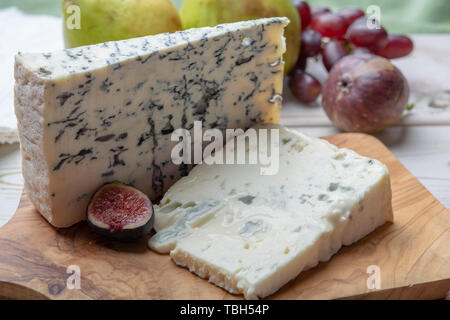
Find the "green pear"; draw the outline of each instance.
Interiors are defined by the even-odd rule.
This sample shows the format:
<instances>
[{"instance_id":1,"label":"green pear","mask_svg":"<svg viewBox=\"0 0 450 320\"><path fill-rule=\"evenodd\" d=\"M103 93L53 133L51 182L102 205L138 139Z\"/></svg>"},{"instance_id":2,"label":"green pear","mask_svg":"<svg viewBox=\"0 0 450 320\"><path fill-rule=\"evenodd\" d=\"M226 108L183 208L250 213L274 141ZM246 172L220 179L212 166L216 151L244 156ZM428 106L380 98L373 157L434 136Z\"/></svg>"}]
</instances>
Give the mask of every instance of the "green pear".
<instances>
[{"instance_id":1,"label":"green pear","mask_svg":"<svg viewBox=\"0 0 450 320\"><path fill-rule=\"evenodd\" d=\"M287 45L287 51L284 57L286 62L285 73L287 73L295 64L298 58L300 49L300 37L301 31L300 18L298 12L290 0L185 0L180 13L183 27L185 29L209 26L214 26L218 24L248 20L269 17L286 17L290 19L290 23L287 28L285 34Z\"/></svg>"},{"instance_id":2,"label":"green pear","mask_svg":"<svg viewBox=\"0 0 450 320\"><path fill-rule=\"evenodd\" d=\"M125 39L167 32L174 32L181 29L181 21L177 10L170 0L63 0L62 4L64 19L64 32L65 44L67 48Z\"/></svg>"}]
</instances>

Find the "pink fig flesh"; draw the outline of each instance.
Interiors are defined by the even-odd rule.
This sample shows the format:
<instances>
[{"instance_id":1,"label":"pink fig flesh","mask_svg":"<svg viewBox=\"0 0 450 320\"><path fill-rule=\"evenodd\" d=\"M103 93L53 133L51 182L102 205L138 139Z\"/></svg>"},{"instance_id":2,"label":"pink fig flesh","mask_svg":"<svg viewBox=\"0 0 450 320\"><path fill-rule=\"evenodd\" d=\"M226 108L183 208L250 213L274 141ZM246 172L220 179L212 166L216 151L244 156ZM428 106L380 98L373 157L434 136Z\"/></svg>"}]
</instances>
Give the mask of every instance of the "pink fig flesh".
<instances>
[{"instance_id":1,"label":"pink fig flesh","mask_svg":"<svg viewBox=\"0 0 450 320\"><path fill-rule=\"evenodd\" d=\"M322 91L322 102L325 112L333 123L343 131L373 133L379 131L401 119L408 104L409 96L409 85L402 73L388 60L371 54L359 54L346 56L336 63L331 71Z\"/></svg>"}]
</instances>

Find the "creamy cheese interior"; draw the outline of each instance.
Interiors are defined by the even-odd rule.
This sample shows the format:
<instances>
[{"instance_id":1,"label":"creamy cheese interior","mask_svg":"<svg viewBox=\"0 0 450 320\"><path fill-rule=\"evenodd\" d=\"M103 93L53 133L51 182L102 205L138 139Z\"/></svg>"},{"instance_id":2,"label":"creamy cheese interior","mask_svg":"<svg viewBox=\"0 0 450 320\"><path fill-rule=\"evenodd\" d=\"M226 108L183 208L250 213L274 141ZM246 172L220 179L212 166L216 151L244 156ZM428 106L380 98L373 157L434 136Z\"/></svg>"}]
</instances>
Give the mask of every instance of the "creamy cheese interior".
<instances>
[{"instance_id":1,"label":"creamy cheese interior","mask_svg":"<svg viewBox=\"0 0 450 320\"><path fill-rule=\"evenodd\" d=\"M340 149L321 139L313 138L279 126L262 126L269 129L279 128L280 166L278 174L271 176L260 176L260 165L199 165L192 170L188 177L183 178L170 188L155 211L155 228L157 232L149 241L149 247L161 253L170 253L175 263L186 268L232 293L240 293L249 299L265 297L273 293L304 270L315 266L321 261L326 261L344 245L349 245L360 239L387 221L392 221L391 192L388 170L383 164L376 160L363 157L348 149Z\"/></svg>"}]
</instances>

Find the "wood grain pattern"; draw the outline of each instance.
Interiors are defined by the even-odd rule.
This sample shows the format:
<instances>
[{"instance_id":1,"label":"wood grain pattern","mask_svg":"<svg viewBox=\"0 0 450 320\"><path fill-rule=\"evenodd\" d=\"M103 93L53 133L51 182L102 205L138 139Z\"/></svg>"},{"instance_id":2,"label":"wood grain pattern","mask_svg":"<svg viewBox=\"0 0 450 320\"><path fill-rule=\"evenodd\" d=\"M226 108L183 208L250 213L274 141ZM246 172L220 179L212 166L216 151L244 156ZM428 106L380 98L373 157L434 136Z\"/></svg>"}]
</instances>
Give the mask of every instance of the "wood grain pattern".
<instances>
[{"instance_id":1,"label":"wood grain pattern","mask_svg":"<svg viewBox=\"0 0 450 320\"><path fill-rule=\"evenodd\" d=\"M11 298L56 299L238 299L242 297L232 295L183 269L175 266L169 256L157 254L147 249L145 240L132 244L124 244L103 239L91 232L83 222L70 228L57 230L50 226L35 210L25 195L13 219L0 229L0 296ZM341 147L351 148L363 155L379 159L389 167L393 190L394 224L386 224L352 246L342 248L331 260L301 274L269 299L322 299L353 298L378 299L383 298L422 299L443 298L450 287L450 214L404 167L381 142L371 136L360 134L339 134L326 138L331 142ZM68 276L67 269L68 265L78 265L81 270L81 290L71 290L66 287ZM369 265L378 265L381 271L381 290L368 290L366 284L369 275L366 271Z\"/></svg>"}]
</instances>

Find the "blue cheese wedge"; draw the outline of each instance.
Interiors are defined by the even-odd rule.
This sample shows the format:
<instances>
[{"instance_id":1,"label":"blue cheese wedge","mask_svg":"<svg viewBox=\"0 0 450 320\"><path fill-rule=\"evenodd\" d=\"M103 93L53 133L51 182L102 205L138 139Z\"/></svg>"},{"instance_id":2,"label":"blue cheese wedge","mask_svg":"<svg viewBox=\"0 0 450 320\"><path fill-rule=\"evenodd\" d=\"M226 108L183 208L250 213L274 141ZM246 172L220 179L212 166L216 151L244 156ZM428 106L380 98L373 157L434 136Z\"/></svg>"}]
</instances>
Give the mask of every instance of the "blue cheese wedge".
<instances>
[{"instance_id":1,"label":"blue cheese wedge","mask_svg":"<svg viewBox=\"0 0 450 320\"><path fill-rule=\"evenodd\" d=\"M155 210L155 227L157 232L149 241L150 248L161 253L170 253L174 262L234 294L242 294L248 299L262 298L272 294L303 271L331 258L342 246L354 243L388 221L393 221L389 173L385 165L376 160L363 157L348 149L340 149L323 140L307 136L276 125L267 125L259 128L279 129L279 145L280 151L279 172L275 175L261 175L259 165L200 165L171 187Z\"/></svg>"},{"instance_id":2,"label":"blue cheese wedge","mask_svg":"<svg viewBox=\"0 0 450 320\"><path fill-rule=\"evenodd\" d=\"M170 156L172 148L177 142L171 142L171 133L178 128L192 129L195 121L202 121L204 128L247 128L256 123L278 123L280 112L284 62L281 57L285 51L284 30L289 21L285 18L270 18L164 34L40 54L26 53L17 55L15 67L15 106L23 157L23 170L26 192L36 207L51 224L58 227L67 227L85 218L87 204L94 191L105 183L117 180L132 185L146 193L153 200L158 199L179 177L187 175L190 166L173 164Z\"/></svg>"}]
</instances>

